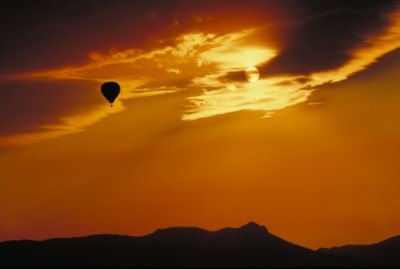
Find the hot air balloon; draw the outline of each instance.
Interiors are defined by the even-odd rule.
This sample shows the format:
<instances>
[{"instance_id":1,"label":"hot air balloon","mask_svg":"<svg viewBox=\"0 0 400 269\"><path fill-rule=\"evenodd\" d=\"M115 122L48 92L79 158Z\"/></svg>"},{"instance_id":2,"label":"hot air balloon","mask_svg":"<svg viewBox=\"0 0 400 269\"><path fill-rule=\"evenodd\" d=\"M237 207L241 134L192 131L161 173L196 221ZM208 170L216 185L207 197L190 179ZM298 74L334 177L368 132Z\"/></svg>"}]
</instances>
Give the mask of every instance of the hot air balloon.
<instances>
[{"instance_id":1,"label":"hot air balloon","mask_svg":"<svg viewBox=\"0 0 400 269\"><path fill-rule=\"evenodd\" d=\"M111 105L112 108L113 104L113 103L119 94L120 92L120 87L118 83L114 82L105 82L101 87L101 91L104 96L108 101Z\"/></svg>"}]
</instances>

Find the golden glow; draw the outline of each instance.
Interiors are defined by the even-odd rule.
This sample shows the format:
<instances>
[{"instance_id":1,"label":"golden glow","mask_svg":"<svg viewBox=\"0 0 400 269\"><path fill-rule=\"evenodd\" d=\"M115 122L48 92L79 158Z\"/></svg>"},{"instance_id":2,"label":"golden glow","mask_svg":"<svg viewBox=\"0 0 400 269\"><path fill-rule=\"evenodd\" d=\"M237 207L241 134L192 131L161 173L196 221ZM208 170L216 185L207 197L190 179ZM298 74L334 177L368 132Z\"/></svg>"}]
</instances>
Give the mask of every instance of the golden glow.
<instances>
[{"instance_id":1,"label":"golden glow","mask_svg":"<svg viewBox=\"0 0 400 269\"><path fill-rule=\"evenodd\" d=\"M311 94L313 90L303 90L304 87L314 87L330 82L337 82L345 79L350 75L363 69L384 54L400 46L399 36L400 32L400 11L391 17L392 23L383 34L371 37L366 46L354 51L352 59L339 69L311 74L309 77L302 77L284 76L276 78L267 78L259 79L259 71L253 66L265 64L279 53L276 49L257 46L251 41L251 37L257 34L257 29L249 29L233 33L218 36L210 33L197 33L187 34L177 37L175 41L176 45L157 49L147 52L142 52L136 49L130 49L123 51L112 51L108 54L94 53L90 55L92 62L86 65L55 70L42 71L24 75L21 77L42 77L50 79L74 79L91 80L102 82L112 78L120 83L122 90L118 100L123 101L129 99L146 96L152 96L182 91L193 90L194 95L187 98L188 103L182 116L182 120L192 120L244 110L256 110L265 111L265 116L270 117L274 111L306 101ZM89 112L85 115L76 115L66 116L67 121L63 119L64 124L53 126L46 126L47 131L0 137L0 146L25 145L45 139L76 132L94 123L109 113L115 113L122 110L117 108L111 111L102 108L96 111ZM245 72L246 79L251 82L257 81L255 85L238 81L231 81L225 77L231 72L237 72L242 70L249 65ZM184 76L193 82L183 88L176 87L173 82L178 76ZM306 78L307 82L302 83L296 82L297 78ZM143 86L150 82L155 85L151 88ZM202 95L195 94L197 89L202 89ZM163 75L159 75L162 69Z\"/></svg>"},{"instance_id":2,"label":"golden glow","mask_svg":"<svg viewBox=\"0 0 400 269\"><path fill-rule=\"evenodd\" d=\"M211 91L204 91L202 95L198 96L190 97L189 100L192 104L192 108L188 109L181 119L186 120L195 120L242 110L257 111L267 111L265 115L270 116L271 112L306 101L311 94L313 90L301 90L299 85L294 82L292 84L283 86L279 82L290 80L287 78L275 78L273 79L263 79L256 82L258 83L236 82L234 91L223 88ZM232 87L230 83L227 87Z\"/></svg>"},{"instance_id":3,"label":"golden glow","mask_svg":"<svg viewBox=\"0 0 400 269\"><path fill-rule=\"evenodd\" d=\"M70 96L71 85L62 80L73 81L85 95L76 104L74 98L58 98L67 103L66 109L48 116L31 109L29 99L15 105L13 112L32 112L32 122L51 122L33 131L25 133L7 132L0 139L0 147L27 146L16 149L0 149L0 240L33 239L106 233L136 235L151 233L158 228L174 226L195 226L213 230L225 227L238 227L252 220L266 226L271 232L294 243L313 248L347 244L372 243L400 234L399 170L400 128L398 117L400 113L400 83L398 53L387 54L377 65L371 65L381 56L399 47L400 26L398 12L392 14L391 23L383 33L373 32L365 42L349 50L349 60L337 69L305 75L267 74L269 62L282 52L278 41L268 39L265 29L274 29L274 25L249 24L224 32L218 21L208 22L204 16L192 30L183 18L177 18L174 29L158 43L139 49L124 41L118 44L122 49L91 53L87 64L73 65L21 75L13 79L50 81L55 93ZM101 82L116 80L122 86L120 95L112 110L100 92ZM249 83L242 74L248 66L257 66L262 76L254 83ZM210 32L200 25L208 23L213 25ZM351 75L366 68L370 70L355 77ZM50 98L41 104L49 104Z\"/></svg>"},{"instance_id":4,"label":"golden glow","mask_svg":"<svg viewBox=\"0 0 400 269\"><path fill-rule=\"evenodd\" d=\"M258 79L258 73L251 67L264 65L280 52L275 48L261 46L254 42L254 38L260 31L255 28L247 29L237 32L220 35L209 33L192 33L181 35L175 39L175 46L167 46L145 52L133 48L123 51L111 51L107 54L94 53L90 55L91 62L85 65L21 75L20 78L73 79L103 82L112 78L120 83L122 90L118 99L122 102L129 99L185 91L194 92L187 99L181 120L194 120L243 110L264 111L265 117L269 117L277 110L306 101L312 93L312 89L322 84L344 80L349 76L364 69L382 55L399 47L400 12L396 11L391 18L391 24L383 34L371 37L366 46L354 50L351 59L343 66L335 70L314 73L309 76L286 76ZM86 115L76 115L66 116L69 120L62 125L46 126L47 130L41 133L25 134L0 137L0 146L15 145L24 145L48 138L76 132L109 114L100 109L96 111L88 111ZM257 81L254 85L240 81L227 79L229 73L242 71L245 67L249 67L245 72L247 80L252 82ZM179 77L192 82L182 87L176 87L175 82ZM298 78L304 78L306 82L299 82ZM153 87L146 87L149 82ZM121 110L115 109L113 113Z\"/></svg>"},{"instance_id":5,"label":"golden glow","mask_svg":"<svg viewBox=\"0 0 400 269\"><path fill-rule=\"evenodd\" d=\"M195 90L201 87L211 88L220 87L225 90L235 91L240 84L220 82L220 78L235 70L242 70L245 66L259 64L266 61L277 54L272 49L260 47L243 45L247 37L255 33L256 29L248 29L239 32L216 36L215 34L197 33L183 35L176 38L174 46L169 46L142 53L135 49L131 49L124 51L114 51L107 55L96 53L90 55L92 62L86 65L46 71L22 75L22 78L68 79L97 81L101 83L112 78L121 85L121 92L118 99L121 103L128 99L159 95L181 91ZM89 111L86 115L72 116L67 117L68 121L61 119L64 123L53 126L46 126L47 131L38 133L24 134L8 137L0 137L0 146L25 145L49 138L76 132L112 112L104 112L103 108L97 111ZM182 88L175 87L174 82L177 76L183 76L193 83ZM254 93L248 95L248 100L262 100L262 95L254 99ZM190 109L182 116L182 119L196 119L198 116L186 116ZM240 105L232 104L231 112L241 110ZM263 106L256 105L242 105L242 107L249 107L254 110ZM221 101L231 99L223 97L216 102L222 105ZM216 115L208 112L203 114L211 116ZM145 87L149 83L153 83L153 87ZM118 109L113 109L112 113L122 111ZM163 77L158 76L161 71ZM228 103L221 106L226 107Z\"/></svg>"}]
</instances>

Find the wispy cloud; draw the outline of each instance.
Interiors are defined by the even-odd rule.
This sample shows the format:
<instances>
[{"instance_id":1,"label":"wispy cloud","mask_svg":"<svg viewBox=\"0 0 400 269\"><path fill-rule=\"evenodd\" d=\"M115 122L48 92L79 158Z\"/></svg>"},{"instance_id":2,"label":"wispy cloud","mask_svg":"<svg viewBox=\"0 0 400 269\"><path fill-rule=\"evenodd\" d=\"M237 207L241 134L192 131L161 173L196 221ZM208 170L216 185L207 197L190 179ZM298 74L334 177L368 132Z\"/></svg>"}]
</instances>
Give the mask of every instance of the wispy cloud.
<instances>
[{"instance_id":1,"label":"wispy cloud","mask_svg":"<svg viewBox=\"0 0 400 269\"><path fill-rule=\"evenodd\" d=\"M108 115L120 112L125 109L121 102L118 101L114 103L114 109L104 109L104 107L100 107L97 109L84 114L80 115L67 116L61 119L61 123L53 125L44 125L39 127L44 131L19 134L4 136L0 136L0 147L13 147L24 146L32 144L40 141L65 135L72 134L80 132L84 130L84 128L97 122Z\"/></svg>"},{"instance_id":2,"label":"wispy cloud","mask_svg":"<svg viewBox=\"0 0 400 269\"><path fill-rule=\"evenodd\" d=\"M311 75L308 85L313 86L317 86L328 82L333 83L341 81L346 79L353 74L361 71L367 68L368 66L387 53L400 47L400 10L390 15L389 21L389 25L384 32L376 35L373 35L364 41L364 45L355 49L350 53L351 57L344 65L337 69L323 72L316 72Z\"/></svg>"},{"instance_id":3,"label":"wispy cloud","mask_svg":"<svg viewBox=\"0 0 400 269\"><path fill-rule=\"evenodd\" d=\"M300 85L295 85L281 86L278 82L282 80L287 80L287 78L277 78L273 79L263 79L253 83L247 82L243 82L232 84L226 84L224 88L210 91L204 90L202 95L187 98L192 106L186 112L181 119L185 120L193 120L244 110L272 112L302 102L306 101L312 92L311 90L302 90Z\"/></svg>"},{"instance_id":4,"label":"wispy cloud","mask_svg":"<svg viewBox=\"0 0 400 269\"><path fill-rule=\"evenodd\" d=\"M0 136L0 147L24 146L47 139L79 132L108 115L124 111L123 100L173 93L185 89L175 85L175 81L184 75L189 83L192 72L196 74L208 68L197 64L196 58L198 48L213 45L214 34L193 33L177 37L174 46L167 46L147 52L135 49L131 49L123 51L111 51L105 54L96 53L90 54L91 62L81 66L72 66L64 68L27 73L7 78L7 80L37 80L66 81L70 80L79 81L92 81L100 83L109 80L115 80L121 85L122 91L112 109L103 104L89 110L81 109L79 114L67 115L57 119L58 124L41 124L37 126L41 131L37 131Z\"/></svg>"},{"instance_id":5,"label":"wispy cloud","mask_svg":"<svg viewBox=\"0 0 400 269\"><path fill-rule=\"evenodd\" d=\"M353 74L365 69L380 57L389 52L400 47L400 10L390 15L389 24L385 31L368 37L363 43L363 45L353 49L347 62L338 68L322 72L315 72L308 75L281 75L274 77L262 78L267 74L261 74L260 80L254 83L235 80L230 80L227 76L229 72L243 71L248 66L266 65L270 59L277 55L277 51L265 49L247 48L238 44L244 41L240 39L228 40L222 43L220 47L211 49L199 55L199 59L210 61L217 66L215 73L193 79L193 85L203 89L203 94L187 98L190 105L181 119L185 120L194 120L242 110L252 110L265 111L268 116L277 110L306 101L311 94L318 86L328 83L335 83L346 79Z\"/></svg>"},{"instance_id":6,"label":"wispy cloud","mask_svg":"<svg viewBox=\"0 0 400 269\"><path fill-rule=\"evenodd\" d=\"M256 29L249 29L238 34L232 35L226 35L215 40L218 46L206 50L198 54L198 58L200 62L204 62L214 65L215 69L213 73L198 77L193 78L191 87L203 89L203 94L196 96L188 97L189 105L182 117L183 120L194 120L237 111L248 110L272 111L284 108L306 100L311 93L309 90L302 90L298 83L292 83L288 86L281 86L280 82L293 79L291 77L269 78L262 78L256 82L248 82L244 80L244 70L250 66L256 66L264 64L277 55L278 52L273 48L257 46L247 41L248 37L257 33ZM236 72L238 71L243 72L243 79L238 81L232 81L226 76L231 72Z\"/></svg>"},{"instance_id":7,"label":"wispy cloud","mask_svg":"<svg viewBox=\"0 0 400 269\"><path fill-rule=\"evenodd\" d=\"M319 85L341 81L366 68L380 57L393 50L400 47L400 12L396 11L390 15L388 27L384 31L369 36L362 44L351 51L349 59L339 68L326 71L316 71L307 75L292 74L291 73L269 76L263 72L257 82L247 82L244 78L244 70L250 66L264 66L280 55L280 48L268 47L254 40L260 40L262 31L255 28L224 34L207 33L203 32L187 33L167 42L161 42L159 48L147 51L135 48L122 51L110 51L106 53L92 53L88 64L18 75L7 79L29 79L94 81L100 83L109 80L114 80L120 83L122 90L114 109L101 105L79 114L66 115L58 119L60 123L49 125L40 125L42 131L4 136L0 136L0 146L4 147L25 145L50 138L78 132L107 116L124 110L123 102L128 99L154 96L183 91L193 93L186 100L181 118L184 122L243 110L264 111L267 118L275 111L307 101L310 95ZM233 79L229 76L232 72L243 73L242 79Z\"/></svg>"}]
</instances>

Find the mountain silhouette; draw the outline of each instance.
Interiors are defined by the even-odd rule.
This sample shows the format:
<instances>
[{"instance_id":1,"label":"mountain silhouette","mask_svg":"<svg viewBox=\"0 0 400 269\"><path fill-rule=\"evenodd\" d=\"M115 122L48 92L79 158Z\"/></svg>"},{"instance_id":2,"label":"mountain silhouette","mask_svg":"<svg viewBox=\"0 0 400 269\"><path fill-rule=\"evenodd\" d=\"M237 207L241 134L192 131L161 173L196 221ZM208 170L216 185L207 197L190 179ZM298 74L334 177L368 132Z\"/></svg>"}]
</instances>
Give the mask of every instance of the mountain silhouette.
<instances>
[{"instance_id":1,"label":"mountain silhouette","mask_svg":"<svg viewBox=\"0 0 400 269\"><path fill-rule=\"evenodd\" d=\"M400 236L396 236L375 244L367 245L347 245L340 247L326 248L322 248L317 251L319 252L326 253L344 256L351 257L355 257L363 259L367 264L379 266L400 267Z\"/></svg>"},{"instance_id":2,"label":"mountain silhouette","mask_svg":"<svg viewBox=\"0 0 400 269\"><path fill-rule=\"evenodd\" d=\"M95 235L84 237L51 239L42 241L23 240L19 241L11 241L0 243L0 267L7 267L130 267L326 267L367 266L362 256L355 257L330 250L324 250L316 251L293 244L269 233L266 227L251 222L239 228L226 228L216 231L208 231L203 229L191 227L179 227L160 229L151 234L139 237L115 235Z\"/></svg>"}]
</instances>

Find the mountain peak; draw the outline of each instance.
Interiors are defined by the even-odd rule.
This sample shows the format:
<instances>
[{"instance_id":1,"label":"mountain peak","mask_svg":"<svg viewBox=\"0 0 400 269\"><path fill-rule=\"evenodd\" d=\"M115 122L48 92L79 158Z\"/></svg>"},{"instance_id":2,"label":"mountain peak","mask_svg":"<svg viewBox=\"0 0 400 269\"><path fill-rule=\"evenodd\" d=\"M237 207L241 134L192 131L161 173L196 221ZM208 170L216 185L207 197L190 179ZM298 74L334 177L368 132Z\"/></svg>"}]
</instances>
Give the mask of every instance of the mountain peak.
<instances>
[{"instance_id":1,"label":"mountain peak","mask_svg":"<svg viewBox=\"0 0 400 269\"><path fill-rule=\"evenodd\" d=\"M258 224L252 221L240 227L241 230L248 231L254 233L263 233L261 234L269 233L266 227Z\"/></svg>"}]
</instances>

